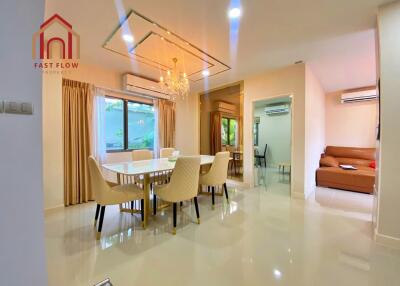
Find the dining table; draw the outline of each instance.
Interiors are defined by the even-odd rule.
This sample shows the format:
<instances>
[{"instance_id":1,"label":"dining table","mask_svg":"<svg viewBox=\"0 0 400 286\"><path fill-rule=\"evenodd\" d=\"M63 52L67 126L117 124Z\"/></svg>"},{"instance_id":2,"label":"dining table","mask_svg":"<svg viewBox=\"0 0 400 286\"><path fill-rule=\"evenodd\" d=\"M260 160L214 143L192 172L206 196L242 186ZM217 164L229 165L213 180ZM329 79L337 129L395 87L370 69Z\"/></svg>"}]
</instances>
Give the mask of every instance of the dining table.
<instances>
[{"instance_id":1,"label":"dining table","mask_svg":"<svg viewBox=\"0 0 400 286\"><path fill-rule=\"evenodd\" d=\"M147 225L149 211L150 209L150 202L151 176L159 173L171 171L174 169L176 163L176 159L160 158L156 159L124 162L105 164L102 165L103 168L117 175L117 183L120 184L122 183L121 176L139 176L143 178L144 200L144 206L145 210L144 214L144 224ZM199 155L201 160L200 161L201 166L209 165L213 163L215 156L207 155Z\"/></svg>"}]
</instances>

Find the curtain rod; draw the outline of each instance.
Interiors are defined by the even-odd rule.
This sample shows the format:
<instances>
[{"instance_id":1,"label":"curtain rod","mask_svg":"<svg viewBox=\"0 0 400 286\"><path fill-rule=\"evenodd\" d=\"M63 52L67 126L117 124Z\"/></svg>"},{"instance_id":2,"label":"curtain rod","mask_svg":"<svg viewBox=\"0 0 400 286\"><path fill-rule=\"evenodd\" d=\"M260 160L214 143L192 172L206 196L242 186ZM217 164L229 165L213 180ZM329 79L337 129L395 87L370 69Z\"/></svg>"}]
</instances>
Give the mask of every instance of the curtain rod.
<instances>
[{"instance_id":1,"label":"curtain rod","mask_svg":"<svg viewBox=\"0 0 400 286\"><path fill-rule=\"evenodd\" d=\"M167 96L163 97L159 97L147 95L140 93L135 92L127 91L116 89L104 87L98 86L95 85L95 88L98 88L107 91L118 93L130 96L135 96L150 99L160 99L158 98L170 100Z\"/></svg>"}]
</instances>

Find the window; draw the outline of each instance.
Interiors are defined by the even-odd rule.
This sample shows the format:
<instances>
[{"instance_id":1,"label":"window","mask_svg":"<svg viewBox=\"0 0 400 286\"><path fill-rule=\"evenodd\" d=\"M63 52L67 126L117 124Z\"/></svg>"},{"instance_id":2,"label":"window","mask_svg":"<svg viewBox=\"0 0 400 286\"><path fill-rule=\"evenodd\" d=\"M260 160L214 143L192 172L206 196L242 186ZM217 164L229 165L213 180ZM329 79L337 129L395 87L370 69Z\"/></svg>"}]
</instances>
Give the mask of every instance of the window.
<instances>
[{"instance_id":1,"label":"window","mask_svg":"<svg viewBox=\"0 0 400 286\"><path fill-rule=\"evenodd\" d=\"M107 151L116 150L120 150L124 149L124 101L120 99L106 98L106 113L105 118L106 132L106 147Z\"/></svg>"},{"instance_id":2,"label":"window","mask_svg":"<svg viewBox=\"0 0 400 286\"><path fill-rule=\"evenodd\" d=\"M106 122L106 145L107 151L126 151L136 149L153 149L154 145L154 126L155 122L154 113L154 108L152 105L120 99L107 97L106 100L106 114L105 118Z\"/></svg>"},{"instance_id":3,"label":"window","mask_svg":"<svg viewBox=\"0 0 400 286\"><path fill-rule=\"evenodd\" d=\"M128 116L128 149L153 149L154 143L154 126L155 122L154 115L154 106L135 102L127 102Z\"/></svg>"},{"instance_id":4,"label":"window","mask_svg":"<svg viewBox=\"0 0 400 286\"><path fill-rule=\"evenodd\" d=\"M237 146L237 131L238 127L236 119L228 118L222 118L222 124L221 133L222 145Z\"/></svg>"},{"instance_id":5,"label":"window","mask_svg":"<svg viewBox=\"0 0 400 286\"><path fill-rule=\"evenodd\" d=\"M253 128L254 139L253 137L254 142L254 146L258 146L259 136L259 122L255 122L253 127L254 129Z\"/></svg>"}]
</instances>

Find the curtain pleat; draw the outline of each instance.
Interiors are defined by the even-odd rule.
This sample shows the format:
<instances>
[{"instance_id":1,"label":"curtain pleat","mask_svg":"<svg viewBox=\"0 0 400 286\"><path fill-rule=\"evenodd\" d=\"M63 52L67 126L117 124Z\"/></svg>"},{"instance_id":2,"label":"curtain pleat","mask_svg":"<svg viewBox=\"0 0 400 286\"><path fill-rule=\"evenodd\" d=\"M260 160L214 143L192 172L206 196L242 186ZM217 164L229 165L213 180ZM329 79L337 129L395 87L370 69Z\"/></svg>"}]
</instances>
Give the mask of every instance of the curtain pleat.
<instances>
[{"instance_id":1,"label":"curtain pleat","mask_svg":"<svg viewBox=\"0 0 400 286\"><path fill-rule=\"evenodd\" d=\"M210 127L210 143L211 155L214 155L222 150L221 128L221 126L222 116L220 112L212 112L211 114Z\"/></svg>"},{"instance_id":2,"label":"curtain pleat","mask_svg":"<svg viewBox=\"0 0 400 286\"><path fill-rule=\"evenodd\" d=\"M88 168L88 158L91 154L91 134L93 91L93 86L89 84L65 79L63 79L63 109L64 163L64 204L67 206L87 202L94 199L91 189Z\"/></svg>"},{"instance_id":3,"label":"curtain pleat","mask_svg":"<svg viewBox=\"0 0 400 286\"><path fill-rule=\"evenodd\" d=\"M175 103L167 100L159 99L158 104L158 121L159 143L159 148L166 148L175 147Z\"/></svg>"}]
</instances>

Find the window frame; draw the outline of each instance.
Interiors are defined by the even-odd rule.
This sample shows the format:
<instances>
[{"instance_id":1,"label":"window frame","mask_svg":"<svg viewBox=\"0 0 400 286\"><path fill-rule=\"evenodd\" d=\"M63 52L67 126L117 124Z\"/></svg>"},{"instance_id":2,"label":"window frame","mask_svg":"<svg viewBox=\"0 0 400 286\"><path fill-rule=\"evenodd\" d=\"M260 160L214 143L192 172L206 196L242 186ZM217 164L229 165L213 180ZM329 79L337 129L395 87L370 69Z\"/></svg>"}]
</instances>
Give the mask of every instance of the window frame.
<instances>
[{"instance_id":1,"label":"window frame","mask_svg":"<svg viewBox=\"0 0 400 286\"><path fill-rule=\"evenodd\" d=\"M113 153L130 152L136 150L140 150L138 149L130 148L126 148L129 146L129 142L128 137L129 139L128 128L128 103L136 103L150 106L154 107L154 104L148 103L144 103L139 101L133 100L131 100L124 98L113 96L106 95L105 98L115 99L122 100L123 102L123 127L124 135L123 142L124 148L122 149L118 149L108 150L106 146L106 153ZM148 150L152 150L154 149L148 148L143 148ZM144 149L139 149L142 150Z\"/></svg>"}]
</instances>

